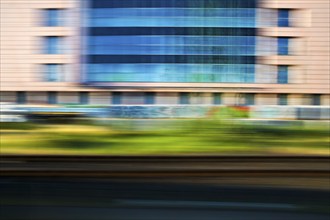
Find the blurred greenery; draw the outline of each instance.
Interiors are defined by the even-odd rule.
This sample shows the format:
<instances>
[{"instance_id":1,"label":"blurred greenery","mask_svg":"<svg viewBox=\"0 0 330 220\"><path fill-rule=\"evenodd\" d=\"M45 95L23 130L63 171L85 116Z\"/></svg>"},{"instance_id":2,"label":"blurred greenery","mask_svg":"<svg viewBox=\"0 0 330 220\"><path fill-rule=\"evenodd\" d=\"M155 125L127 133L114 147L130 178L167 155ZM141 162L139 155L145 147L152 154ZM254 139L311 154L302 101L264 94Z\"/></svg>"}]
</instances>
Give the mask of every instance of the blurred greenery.
<instances>
[{"instance_id":1,"label":"blurred greenery","mask_svg":"<svg viewBox=\"0 0 330 220\"><path fill-rule=\"evenodd\" d=\"M1 153L12 154L16 153L29 154L100 154L125 155L148 154L274 154L329 154L329 127L323 126L303 126L299 125L281 126L264 125L240 123L234 120L217 119L173 120L159 120L153 123L149 120L111 120L100 123L77 123L68 125L62 124L47 124L39 125L27 123L5 124L1 123L2 132L1 139Z\"/></svg>"}]
</instances>

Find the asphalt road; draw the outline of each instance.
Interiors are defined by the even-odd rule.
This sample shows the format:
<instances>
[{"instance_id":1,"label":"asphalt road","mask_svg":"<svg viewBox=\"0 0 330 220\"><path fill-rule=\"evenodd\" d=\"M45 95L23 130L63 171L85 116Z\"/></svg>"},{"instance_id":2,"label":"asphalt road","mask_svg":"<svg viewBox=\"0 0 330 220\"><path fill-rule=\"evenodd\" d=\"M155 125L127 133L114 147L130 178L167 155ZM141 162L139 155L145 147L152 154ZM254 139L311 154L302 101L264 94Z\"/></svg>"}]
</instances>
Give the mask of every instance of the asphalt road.
<instances>
[{"instance_id":1,"label":"asphalt road","mask_svg":"<svg viewBox=\"0 0 330 220\"><path fill-rule=\"evenodd\" d=\"M329 220L330 192L322 190L306 190L253 187L240 187L170 183L165 181L159 183L144 181L127 181L110 179L66 178L34 178L12 177L0 177L0 220L35 220L92 219L100 220L104 219L119 220L190 220L237 219L270 220L274 219L289 220L319 220Z\"/></svg>"},{"instance_id":2,"label":"asphalt road","mask_svg":"<svg viewBox=\"0 0 330 220\"><path fill-rule=\"evenodd\" d=\"M21 219L46 220L104 220L173 220L217 220L221 219L240 220L319 220L328 220L330 216L317 214L299 213L276 212L264 211L243 211L231 210L233 211L223 210L195 209L155 208L152 209L139 207L135 208L97 208L91 207L87 208L83 207L50 207L8 206L4 206L5 211L2 215L1 219L5 220L8 219L14 220Z\"/></svg>"}]
</instances>

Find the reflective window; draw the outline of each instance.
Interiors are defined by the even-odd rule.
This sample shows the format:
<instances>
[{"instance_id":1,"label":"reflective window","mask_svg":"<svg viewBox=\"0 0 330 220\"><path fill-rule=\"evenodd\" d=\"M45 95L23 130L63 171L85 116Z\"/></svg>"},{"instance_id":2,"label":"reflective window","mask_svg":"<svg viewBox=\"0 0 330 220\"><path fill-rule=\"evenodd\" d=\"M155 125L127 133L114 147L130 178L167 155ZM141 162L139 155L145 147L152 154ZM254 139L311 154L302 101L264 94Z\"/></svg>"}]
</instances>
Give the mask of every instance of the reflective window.
<instances>
[{"instance_id":1,"label":"reflective window","mask_svg":"<svg viewBox=\"0 0 330 220\"><path fill-rule=\"evenodd\" d=\"M155 35L166 36L176 35L199 36L256 36L256 28L244 28L222 27L92 27L88 29L91 36L119 36L117 37L126 36L151 36Z\"/></svg>"},{"instance_id":2,"label":"reflective window","mask_svg":"<svg viewBox=\"0 0 330 220\"><path fill-rule=\"evenodd\" d=\"M221 95L223 94L219 93L213 93L213 104L216 105L221 105L222 103L222 96Z\"/></svg>"},{"instance_id":3,"label":"reflective window","mask_svg":"<svg viewBox=\"0 0 330 220\"><path fill-rule=\"evenodd\" d=\"M148 105L155 104L155 93L151 92L147 92L146 94L145 92L145 104L150 104Z\"/></svg>"},{"instance_id":4,"label":"reflective window","mask_svg":"<svg viewBox=\"0 0 330 220\"><path fill-rule=\"evenodd\" d=\"M288 68L289 70L288 66L284 65L280 65L279 67L278 65L278 73L277 82L283 84L289 83L288 82Z\"/></svg>"},{"instance_id":5,"label":"reflective window","mask_svg":"<svg viewBox=\"0 0 330 220\"><path fill-rule=\"evenodd\" d=\"M256 9L252 8L207 8L209 9L201 8L166 8L162 7L158 8L142 8L135 7L137 8L98 8L90 9L89 13L90 15L90 19L100 18L123 17L144 17L153 16L160 17L164 16L169 17L222 17L226 18L237 17L243 17L254 18L256 15Z\"/></svg>"},{"instance_id":6,"label":"reflective window","mask_svg":"<svg viewBox=\"0 0 330 220\"><path fill-rule=\"evenodd\" d=\"M26 92L25 92L20 91L16 93L16 103L19 104L25 104L26 102Z\"/></svg>"},{"instance_id":7,"label":"reflective window","mask_svg":"<svg viewBox=\"0 0 330 220\"><path fill-rule=\"evenodd\" d=\"M59 54L63 51L61 51L62 43L62 37L53 36L49 36L44 38L44 53L49 54Z\"/></svg>"},{"instance_id":8,"label":"reflective window","mask_svg":"<svg viewBox=\"0 0 330 220\"><path fill-rule=\"evenodd\" d=\"M311 104L314 105L320 105L321 103L321 95L319 94L312 94L311 97Z\"/></svg>"},{"instance_id":9,"label":"reflective window","mask_svg":"<svg viewBox=\"0 0 330 220\"><path fill-rule=\"evenodd\" d=\"M254 64L230 64L226 65L206 64L149 64L125 64L88 64L89 80L91 82L109 82L114 81L121 82L119 81L136 82L254 82Z\"/></svg>"},{"instance_id":10,"label":"reflective window","mask_svg":"<svg viewBox=\"0 0 330 220\"><path fill-rule=\"evenodd\" d=\"M287 9L279 9L278 12L278 26L281 27L289 27L290 25L290 21L289 12L291 12Z\"/></svg>"},{"instance_id":11,"label":"reflective window","mask_svg":"<svg viewBox=\"0 0 330 220\"><path fill-rule=\"evenodd\" d=\"M87 92L80 92L79 95L79 103L82 104L89 104L89 93Z\"/></svg>"},{"instance_id":12,"label":"reflective window","mask_svg":"<svg viewBox=\"0 0 330 220\"><path fill-rule=\"evenodd\" d=\"M254 105L255 103L255 94L247 94L243 95L245 96L245 105Z\"/></svg>"},{"instance_id":13,"label":"reflective window","mask_svg":"<svg viewBox=\"0 0 330 220\"><path fill-rule=\"evenodd\" d=\"M278 55L289 55L289 38L287 37L279 37L278 40Z\"/></svg>"},{"instance_id":14,"label":"reflective window","mask_svg":"<svg viewBox=\"0 0 330 220\"><path fill-rule=\"evenodd\" d=\"M206 9L213 8L256 8L257 4L257 0L171 0L167 1L163 0L119 0L121 1L115 0L92 0L90 7L93 8L187 8L185 7L194 8L208 8Z\"/></svg>"},{"instance_id":15,"label":"reflective window","mask_svg":"<svg viewBox=\"0 0 330 220\"><path fill-rule=\"evenodd\" d=\"M288 95L286 94L278 94L278 105L287 105L288 103Z\"/></svg>"},{"instance_id":16,"label":"reflective window","mask_svg":"<svg viewBox=\"0 0 330 220\"><path fill-rule=\"evenodd\" d=\"M57 92L48 92L47 94L47 98L48 104L57 104Z\"/></svg>"},{"instance_id":17,"label":"reflective window","mask_svg":"<svg viewBox=\"0 0 330 220\"><path fill-rule=\"evenodd\" d=\"M60 9L44 9L44 26L63 26L63 14L64 10Z\"/></svg>"},{"instance_id":18,"label":"reflective window","mask_svg":"<svg viewBox=\"0 0 330 220\"><path fill-rule=\"evenodd\" d=\"M122 93L120 92L113 92L112 95L112 104L116 105L121 104L122 104Z\"/></svg>"},{"instance_id":19,"label":"reflective window","mask_svg":"<svg viewBox=\"0 0 330 220\"><path fill-rule=\"evenodd\" d=\"M179 104L190 104L190 98L189 93L179 93Z\"/></svg>"},{"instance_id":20,"label":"reflective window","mask_svg":"<svg viewBox=\"0 0 330 220\"><path fill-rule=\"evenodd\" d=\"M45 64L44 67L44 73L45 81L51 82L60 81L61 81L64 70L64 65L62 64Z\"/></svg>"},{"instance_id":21,"label":"reflective window","mask_svg":"<svg viewBox=\"0 0 330 220\"><path fill-rule=\"evenodd\" d=\"M96 18L90 21L89 25L92 27L167 27L171 26L176 27L255 27L255 18L242 18L238 17L226 18L217 17L219 18L191 17L152 17L152 19L147 17L113 17L109 18Z\"/></svg>"}]
</instances>

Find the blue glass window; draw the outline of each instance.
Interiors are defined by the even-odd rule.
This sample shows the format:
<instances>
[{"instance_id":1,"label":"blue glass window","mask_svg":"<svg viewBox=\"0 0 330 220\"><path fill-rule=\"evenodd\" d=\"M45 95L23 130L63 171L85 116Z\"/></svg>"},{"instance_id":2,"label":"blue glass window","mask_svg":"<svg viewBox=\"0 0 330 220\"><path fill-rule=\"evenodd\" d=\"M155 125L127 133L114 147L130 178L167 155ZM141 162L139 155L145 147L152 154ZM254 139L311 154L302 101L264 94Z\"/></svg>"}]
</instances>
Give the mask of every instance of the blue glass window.
<instances>
[{"instance_id":1,"label":"blue glass window","mask_svg":"<svg viewBox=\"0 0 330 220\"><path fill-rule=\"evenodd\" d=\"M289 20L290 18L289 13L290 15L290 10L286 9L279 9L278 12L278 26L281 27L289 27L290 25L290 20Z\"/></svg>"},{"instance_id":2,"label":"blue glass window","mask_svg":"<svg viewBox=\"0 0 330 220\"><path fill-rule=\"evenodd\" d=\"M245 105L254 105L255 103L255 94L245 94Z\"/></svg>"},{"instance_id":3,"label":"blue glass window","mask_svg":"<svg viewBox=\"0 0 330 220\"><path fill-rule=\"evenodd\" d=\"M278 97L278 105L287 105L288 103L288 95L286 94L279 94Z\"/></svg>"},{"instance_id":4,"label":"blue glass window","mask_svg":"<svg viewBox=\"0 0 330 220\"><path fill-rule=\"evenodd\" d=\"M150 104L155 104L155 93L151 92L147 92L149 93L145 93L145 104L152 105Z\"/></svg>"},{"instance_id":5,"label":"blue glass window","mask_svg":"<svg viewBox=\"0 0 330 220\"><path fill-rule=\"evenodd\" d=\"M122 104L122 93L120 92L113 92L112 95L112 104L116 105L121 104Z\"/></svg>"},{"instance_id":6,"label":"blue glass window","mask_svg":"<svg viewBox=\"0 0 330 220\"><path fill-rule=\"evenodd\" d=\"M190 100L188 99L190 99L189 94L190 93L180 93L179 98L179 104L190 104Z\"/></svg>"},{"instance_id":7,"label":"blue glass window","mask_svg":"<svg viewBox=\"0 0 330 220\"><path fill-rule=\"evenodd\" d=\"M45 71L45 80L49 82L50 82L61 81L59 80L63 77L60 76L63 74L63 65L61 64L46 64L44 65Z\"/></svg>"},{"instance_id":8,"label":"blue glass window","mask_svg":"<svg viewBox=\"0 0 330 220\"><path fill-rule=\"evenodd\" d=\"M48 92L47 95L48 104L57 104L57 92Z\"/></svg>"},{"instance_id":9,"label":"blue glass window","mask_svg":"<svg viewBox=\"0 0 330 220\"><path fill-rule=\"evenodd\" d=\"M45 9L44 12L44 26L63 26L63 23L62 19L63 15L63 10L61 9Z\"/></svg>"},{"instance_id":10,"label":"blue glass window","mask_svg":"<svg viewBox=\"0 0 330 220\"><path fill-rule=\"evenodd\" d=\"M282 65L278 66L278 71L277 82L283 84L289 83L288 82L288 71L289 67L286 65Z\"/></svg>"},{"instance_id":11,"label":"blue glass window","mask_svg":"<svg viewBox=\"0 0 330 220\"><path fill-rule=\"evenodd\" d=\"M43 51L47 54L57 54L61 53L62 39L62 37L52 36L47 36L49 37L45 37L45 41L44 45L45 51Z\"/></svg>"},{"instance_id":12,"label":"blue glass window","mask_svg":"<svg viewBox=\"0 0 330 220\"><path fill-rule=\"evenodd\" d=\"M221 93L214 93L213 96L213 104L216 105L221 105L222 104L222 100Z\"/></svg>"},{"instance_id":13,"label":"blue glass window","mask_svg":"<svg viewBox=\"0 0 330 220\"><path fill-rule=\"evenodd\" d=\"M82 104L88 104L89 102L89 93L87 92L80 92L79 95L79 103Z\"/></svg>"},{"instance_id":14,"label":"blue glass window","mask_svg":"<svg viewBox=\"0 0 330 220\"><path fill-rule=\"evenodd\" d=\"M17 104L25 104L26 102L26 92L25 92L20 91L16 93L16 100Z\"/></svg>"},{"instance_id":15,"label":"blue glass window","mask_svg":"<svg viewBox=\"0 0 330 220\"><path fill-rule=\"evenodd\" d=\"M278 40L278 55L289 55L289 38L287 37L279 37Z\"/></svg>"}]
</instances>

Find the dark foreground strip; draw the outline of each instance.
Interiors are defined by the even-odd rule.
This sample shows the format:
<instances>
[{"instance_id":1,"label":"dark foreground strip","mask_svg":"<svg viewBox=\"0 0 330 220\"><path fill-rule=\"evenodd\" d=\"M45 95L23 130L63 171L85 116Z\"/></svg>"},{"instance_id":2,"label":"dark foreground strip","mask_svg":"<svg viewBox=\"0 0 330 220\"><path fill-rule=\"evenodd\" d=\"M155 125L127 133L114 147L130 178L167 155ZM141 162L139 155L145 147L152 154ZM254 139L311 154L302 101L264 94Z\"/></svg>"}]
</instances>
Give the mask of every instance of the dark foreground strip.
<instances>
[{"instance_id":1,"label":"dark foreground strip","mask_svg":"<svg viewBox=\"0 0 330 220\"><path fill-rule=\"evenodd\" d=\"M205 177L272 177L317 177L328 178L330 177L329 170L268 170L256 169L246 170L248 169L240 170L235 169L233 170L201 170L195 171L191 170L183 171L168 170L152 171L103 171L96 170L80 171L73 171L67 170L63 171L45 170L41 171L37 170L32 171L14 170L1 170L0 176L5 177L15 176L28 177L36 177L34 176L43 177L85 177L128 178L156 178L164 177L168 178Z\"/></svg>"}]
</instances>

